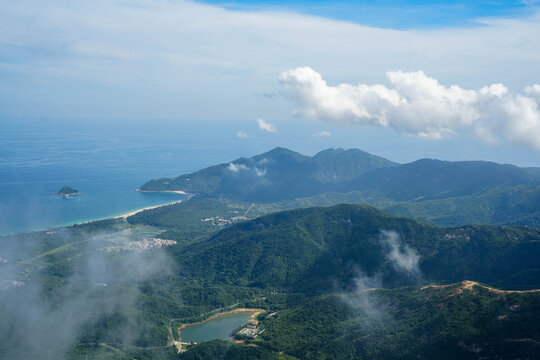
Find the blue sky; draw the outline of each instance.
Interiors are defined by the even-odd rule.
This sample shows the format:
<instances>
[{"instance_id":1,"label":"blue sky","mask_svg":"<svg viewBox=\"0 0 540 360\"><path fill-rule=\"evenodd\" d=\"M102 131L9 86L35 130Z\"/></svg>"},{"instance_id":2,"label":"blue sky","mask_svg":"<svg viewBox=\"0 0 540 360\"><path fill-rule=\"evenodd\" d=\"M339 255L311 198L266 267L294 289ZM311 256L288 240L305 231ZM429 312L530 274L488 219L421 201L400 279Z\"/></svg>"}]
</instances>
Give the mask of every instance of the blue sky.
<instances>
[{"instance_id":1,"label":"blue sky","mask_svg":"<svg viewBox=\"0 0 540 360\"><path fill-rule=\"evenodd\" d=\"M370 26L399 29L432 28L474 25L476 19L486 17L516 17L528 15L538 1L524 1L514 0L500 1L494 0L462 1L434 0L430 1L410 0L365 0L355 1L347 0L343 1L317 0L304 1L298 0L287 1L265 0L239 0L235 1L219 0L206 0L205 3L217 5L233 10L248 10L257 11L273 9L279 9L358 23Z\"/></svg>"},{"instance_id":2,"label":"blue sky","mask_svg":"<svg viewBox=\"0 0 540 360\"><path fill-rule=\"evenodd\" d=\"M401 140L404 147L417 140L424 150L444 144L448 153L465 141L472 141L479 153L501 153L502 149L513 148L516 162L525 159L528 165L540 158L540 36L540 3L533 1L306 1L216 1L196 2L184 0L50 0L0 1L0 121L23 119L56 119L93 122L124 121L244 121L255 126L258 118L273 123L313 124L335 136L345 128L352 133L371 134L384 143L385 135L394 143Z\"/></svg>"}]
</instances>

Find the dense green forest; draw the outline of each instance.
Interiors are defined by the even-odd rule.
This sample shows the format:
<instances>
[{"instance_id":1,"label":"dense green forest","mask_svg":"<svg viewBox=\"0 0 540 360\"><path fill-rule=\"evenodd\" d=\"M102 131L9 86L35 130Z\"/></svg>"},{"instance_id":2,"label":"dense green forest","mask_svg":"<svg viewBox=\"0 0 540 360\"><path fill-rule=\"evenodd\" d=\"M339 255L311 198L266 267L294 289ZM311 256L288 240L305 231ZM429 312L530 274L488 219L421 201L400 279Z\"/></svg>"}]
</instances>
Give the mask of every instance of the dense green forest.
<instances>
[{"instance_id":1,"label":"dense green forest","mask_svg":"<svg viewBox=\"0 0 540 360\"><path fill-rule=\"evenodd\" d=\"M194 359L219 358L227 359L434 358L474 358L479 350L488 358L510 358L510 354L533 358L537 352L540 292L503 292L487 286L509 290L539 289L540 230L530 227L481 225L442 227L399 217L365 205L346 205L290 210L257 216L277 209L277 205L248 203L197 196L185 202L140 213L125 221L121 218L46 231L4 237L2 255L8 262L0 264L1 285L0 310L2 314L0 357L28 359L47 353L50 358L84 359L89 358ZM229 309L236 307L260 308L268 311L259 325L265 330L250 347L219 341L199 345L177 355L170 335L180 324L203 320L217 309ZM177 239L175 244L133 252L133 245L160 238ZM246 218L228 222L200 221L211 217L228 220L240 215ZM464 280L480 281L482 286Z\"/></svg>"},{"instance_id":2,"label":"dense green forest","mask_svg":"<svg viewBox=\"0 0 540 360\"><path fill-rule=\"evenodd\" d=\"M194 193L186 201L142 212L126 219L112 219L50 230L2 237L0 256L0 358L105 359L368 359L538 358L539 350L540 296L540 246L539 213L540 179L536 168L526 169L486 162L448 162L424 160L402 165L356 150L326 150L310 158L279 147L267 153L219 165L173 179L161 179L144 184L143 191L184 190ZM264 309L257 339L243 338L244 345L218 340L193 346L179 355L175 346L179 325L204 320L211 315L239 307Z\"/></svg>"},{"instance_id":3,"label":"dense green forest","mask_svg":"<svg viewBox=\"0 0 540 360\"><path fill-rule=\"evenodd\" d=\"M151 191L182 190L240 202L253 202L279 209L290 209L299 207L335 205L341 203L363 203L378 207L396 215L413 217L445 226L475 224L524 225L536 226L540 225L540 173L537 168L523 168L483 161L467 161L453 162L425 159L406 164L396 164L386 159L357 150L329 149L310 157L282 148L277 148L266 153L249 158L242 158L174 178L166 178L147 182L140 189Z\"/></svg>"}]
</instances>

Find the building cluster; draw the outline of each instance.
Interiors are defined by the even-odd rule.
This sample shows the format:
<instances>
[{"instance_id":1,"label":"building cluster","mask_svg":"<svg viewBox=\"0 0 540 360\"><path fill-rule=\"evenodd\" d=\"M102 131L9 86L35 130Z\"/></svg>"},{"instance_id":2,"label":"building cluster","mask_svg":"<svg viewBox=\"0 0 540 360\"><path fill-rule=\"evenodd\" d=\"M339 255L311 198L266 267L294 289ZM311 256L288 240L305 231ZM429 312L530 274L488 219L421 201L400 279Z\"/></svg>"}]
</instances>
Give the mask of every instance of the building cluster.
<instances>
[{"instance_id":1,"label":"building cluster","mask_svg":"<svg viewBox=\"0 0 540 360\"><path fill-rule=\"evenodd\" d=\"M260 334L265 331L263 330L265 329L262 330L259 328L257 323L255 322L250 322L236 334L239 335L237 336L244 337L250 339L254 339Z\"/></svg>"},{"instance_id":2,"label":"building cluster","mask_svg":"<svg viewBox=\"0 0 540 360\"><path fill-rule=\"evenodd\" d=\"M224 226L233 224L239 221L247 220L247 216L237 216L227 219L220 216L215 216L217 217L212 217L204 219L201 219L202 222L210 222L215 226Z\"/></svg>"},{"instance_id":3,"label":"building cluster","mask_svg":"<svg viewBox=\"0 0 540 360\"><path fill-rule=\"evenodd\" d=\"M108 252L131 251L139 252L143 252L155 248L160 248L166 246L171 246L176 244L177 242L173 240L168 240L156 238L149 238L138 241L129 242L119 245L110 246L100 249L100 250Z\"/></svg>"}]
</instances>

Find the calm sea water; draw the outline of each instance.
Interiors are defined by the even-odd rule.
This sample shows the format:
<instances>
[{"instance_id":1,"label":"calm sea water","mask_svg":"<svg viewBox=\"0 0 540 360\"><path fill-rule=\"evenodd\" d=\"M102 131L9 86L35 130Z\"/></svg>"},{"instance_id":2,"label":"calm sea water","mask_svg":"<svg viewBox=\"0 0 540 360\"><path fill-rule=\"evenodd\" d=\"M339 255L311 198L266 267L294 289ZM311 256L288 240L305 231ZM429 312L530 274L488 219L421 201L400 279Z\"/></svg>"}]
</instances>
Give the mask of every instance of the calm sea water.
<instances>
[{"instance_id":1,"label":"calm sea water","mask_svg":"<svg viewBox=\"0 0 540 360\"><path fill-rule=\"evenodd\" d=\"M133 191L148 180L168 176L176 176L237 157L246 149L223 138L223 133L230 132L229 140L236 141L236 133L219 123L184 123L182 127L178 123L168 122L155 125L145 122L82 123L62 121L5 121L0 124L0 234L5 234L54 227L114 216L143 207L164 204L183 199L183 195L164 193L142 193ZM56 192L65 184L80 191L81 195L67 199L51 194Z\"/></svg>"},{"instance_id":2,"label":"calm sea water","mask_svg":"<svg viewBox=\"0 0 540 360\"><path fill-rule=\"evenodd\" d=\"M311 135L320 130L317 126L307 127L302 138L295 129L282 126L279 133L263 133L257 127L256 122L212 121L117 121L17 120L0 120L0 235L48 228L110 217L145 207L168 203L183 199L184 195L165 193L143 193L134 191L148 180L164 177L176 176L219 163L230 161L241 156L251 156L271 149L276 146L285 146L312 154L327 146ZM70 186L80 191L81 195L67 199L52 195L65 185ZM238 130L249 134L245 139L237 137Z\"/></svg>"},{"instance_id":3,"label":"calm sea water","mask_svg":"<svg viewBox=\"0 0 540 360\"><path fill-rule=\"evenodd\" d=\"M358 148L397 161L410 161L425 157L453 160L464 159L486 159L519 164L519 158L527 165L538 166L537 159L530 150L501 150L504 154L495 153L491 147L469 148L473 143L464 139L436 142L404 136L384 129L357 127L330 128L322 123L285 121L276 123L278 131L274 133L262 132L254 121L116 121L20 120L0 119L0 235L59 226L114 216L140 208L172 202L184 198L175 194L140 193L133 191L149 179L176 176L244 156L248 157L281 146L309 155L330 147ZM58 191L65 184L83 192L80 196L64 199L50 194ZM322 130L331 130L331 136L318 136ZM238 137L239 130L248 136Z\"/></svg>"}]
</instances>

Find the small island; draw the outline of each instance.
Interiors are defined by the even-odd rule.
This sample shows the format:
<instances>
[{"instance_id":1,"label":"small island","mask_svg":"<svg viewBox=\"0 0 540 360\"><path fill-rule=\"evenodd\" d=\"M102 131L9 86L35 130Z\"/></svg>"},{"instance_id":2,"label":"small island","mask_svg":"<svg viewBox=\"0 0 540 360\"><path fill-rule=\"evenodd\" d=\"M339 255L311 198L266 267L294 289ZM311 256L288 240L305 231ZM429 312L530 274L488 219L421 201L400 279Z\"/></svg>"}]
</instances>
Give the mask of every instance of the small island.
<instances>
[{"instance_id":1,"label":"small island","mask_svg":"<svg viewBox=\"0 0 540 360\"><path fill-rule=\"evenodd\" d=\"M63 187L55 194L61 197L67 198L78 195L81 193L77 190L73 189L74 188L67 186L65 186Z\"/></svg>"}]
</instances>

